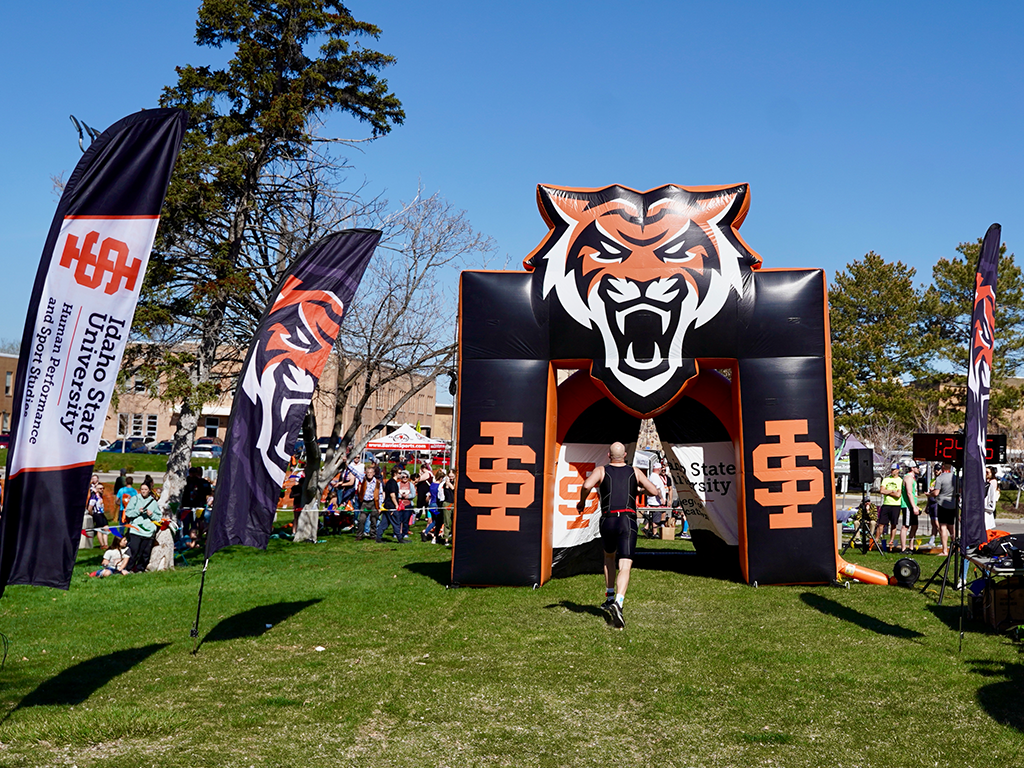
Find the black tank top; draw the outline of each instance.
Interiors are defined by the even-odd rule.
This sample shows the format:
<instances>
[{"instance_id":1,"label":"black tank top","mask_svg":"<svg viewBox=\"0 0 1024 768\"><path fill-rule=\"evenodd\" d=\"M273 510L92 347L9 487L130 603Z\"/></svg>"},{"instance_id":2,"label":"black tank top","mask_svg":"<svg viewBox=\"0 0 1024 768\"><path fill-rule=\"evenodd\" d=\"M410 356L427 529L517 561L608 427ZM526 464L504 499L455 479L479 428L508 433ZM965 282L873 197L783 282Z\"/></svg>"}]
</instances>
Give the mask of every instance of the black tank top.
<instances>
[{"instance_id":1,"label":"black tank top","mask_svg":"<svg viewBox=\"0 0 1024 768\"><path fill-rule=\"evenodd\" d=\"M617 466L613 465L604 465L604 477L600 485L600 501L602 513L624 510L636 511L636 499L638 492L638 485L635 469L628 465Z\"/></svg>"}]
</instances>

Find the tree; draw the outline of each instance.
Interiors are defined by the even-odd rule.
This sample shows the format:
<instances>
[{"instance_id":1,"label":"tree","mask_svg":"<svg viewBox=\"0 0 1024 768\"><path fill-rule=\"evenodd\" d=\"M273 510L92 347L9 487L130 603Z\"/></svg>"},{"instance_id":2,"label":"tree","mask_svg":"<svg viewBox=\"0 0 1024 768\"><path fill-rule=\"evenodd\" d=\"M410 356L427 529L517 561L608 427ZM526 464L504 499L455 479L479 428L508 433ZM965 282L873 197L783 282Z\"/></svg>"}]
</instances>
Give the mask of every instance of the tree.
<instances>
[{"instance_id":1,"label":"tree","mask_svg":"<svg viewBox=\"0 0 1024 768\"><path fill-rule=\"evenodd\" d=\"M900 458L900 454L907 451L911 448L912 438L910 431L891 415L876 414L863 428L862 434L871 444L875 453L883 457L883 466L887 468Z\"/></svg>"},{"instance_id":2,"label":"tree","mask_svg":"<svg viewBox=\"0 0 1024 768\"><path fill-rule=\"evenodd\" d=\"M975 291L975 278L982 240L959 244L957 250L959 257L939 260L933 268L933 284L924 292L923 307L929 319L936 342L935 363L942 370L952 372L946 378L952 385L943 391L942 407L951 421L962 425L964 417L967 365L971 340L971 322ZM1024 404L1024 394L1020 388L1009 384L1006 380L1015 376L1024 362L1024 278L1011 253L1007 254L1005 243L1000 248L996 290L995 335L989 416L991 425L1004 428L1008 426L1011 414Z\"/></svg>"},{"instance_id":3,"label":"tree","mask_svg":"<svg viewBox=\"0 0 1024 768\"><path fill-rule=\"evenodd\" d=\"M381 244L348 311L336 348L339 363L331 438L321 467L320 451L315 445L316 426L312 408L304 425L304 443L308 448L302 500L304 507L296 532L296 541L315 537L319 502L346 455L360 456L367 442L384 429L405 403L452 366L456 349L455 332L457 267L465 266L468 260L494 251L492 239L473 230L465 214L436 194L426 197L419 193L414 200L375 224L384 231ZM364 408L375 393L388 384L401 382L403 393L378 422L359 437ZM354 409L354 420L345 424L345 414L350 404Z\"/></svg>"},{"instance_id":4,"label":"tree","mask_svg":"<svg viewBox=\"0 0 1024 768\"><path fill-rule=\"evenodd\" d=\"M369 125L372 138L383 135L405 118L400 103L377 73L391 64L394 58L360 46L358 38L378 38L379 28L355 19L341 3L331 0L205 0L198 12L196 40L201 46L232 46L235 54L225 69L191 66L179 67L177 84L164 90L160 105L188 109L190 124L166 201L134 328L137 337L149 342L135 364L141 376L166 383L160 395L181 405L163 498L169 504L181 495L200 409L219 393L221 377L235 370L221 354L239 355L231 336L243 336L247 318L258 317L253 296L271 273L280 274L292 257L324 233L322 198L334 219L341 196L324 175L339 167L330 157L331 142L323 142L315 133L319 120L329 112L341 112Z\"/></svg>"},{"instance_id":5,"label":"tree","mask_svg":"<svg viewBox=\"0 0 1024 768\"><path fill-rule=\"evenodd\" d=\"M836 275L829 295L833 374L833 392L837 425L850 430L861 429L870 424L892 419L895 426L906 429L913 428L922 392L906 385L927 378L931 343L921 312L920 294L913 284L915 270L899 262L889 263L872 250L861 259L848 264L845 271Z\"/></svg>"}]
</instances>

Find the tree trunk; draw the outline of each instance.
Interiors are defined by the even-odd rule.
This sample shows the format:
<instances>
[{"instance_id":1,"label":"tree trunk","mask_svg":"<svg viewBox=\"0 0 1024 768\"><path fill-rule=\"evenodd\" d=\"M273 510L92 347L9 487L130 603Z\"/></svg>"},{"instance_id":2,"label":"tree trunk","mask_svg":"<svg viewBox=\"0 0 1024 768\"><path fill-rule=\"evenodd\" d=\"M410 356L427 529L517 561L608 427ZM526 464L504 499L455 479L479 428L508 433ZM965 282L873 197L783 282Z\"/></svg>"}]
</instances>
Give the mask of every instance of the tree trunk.
<instances>
[{"instance_id":1,"label":"tree trunk","mask_svg":"<svg viewBox=\"0 0 1024 768\"><path fill-rule=\"evenodd\" d=\"M303 438L306 449L306 461L304 477L300 482L302 508L297 521L294 533L294 541L306 541L315 543L317 539L321 498L319 486L320 452L317 440L317 426L314 408L311 404L304 419L302 430Z\"/></svg>"},{"instance_id":2,"label":"tree trunk","mask_svg":"<svg viewBox=\"0 0 1024 768\"><path fill-rule=\"evenodd\" d=\"M167 510L172 503L178 509L188 472L191 466L191 448L198 424L199 415L188 402L183 402L180 413L178 424L173 439L172 451L168 457L167 470L164 476L160 504L162 510Z\"/></svg>"}]
</instances>

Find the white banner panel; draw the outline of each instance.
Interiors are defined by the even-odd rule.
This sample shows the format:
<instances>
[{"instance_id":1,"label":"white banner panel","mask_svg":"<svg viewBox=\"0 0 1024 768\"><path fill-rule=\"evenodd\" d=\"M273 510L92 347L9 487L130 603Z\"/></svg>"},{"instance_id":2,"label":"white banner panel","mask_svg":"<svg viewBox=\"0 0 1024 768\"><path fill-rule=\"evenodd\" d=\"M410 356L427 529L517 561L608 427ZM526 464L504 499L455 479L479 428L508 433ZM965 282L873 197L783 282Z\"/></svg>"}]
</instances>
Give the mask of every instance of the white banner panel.
<instances>
[{"instance_id":1,"label":"white banner panel","mask_svg":"<svg viewBox=\"0 0 1024 768\"><path fill-rule=\"evenodd\" d=\"M68 217L63 222L39 303L22 401L16 405L20 412L20 429L9 468L12 475L24 470L55 469L94 463L102 430L158 224L158 216L110 218Z\"/></svg>"},{"instance_id":2,"label":"white banner panel","mask_svg":"<svg viewBox=\"0 0 1024 768\"><path fill-rule=\"evenodd\" d=\"M669 458L669 464L682 509L686 513L690 528L694 530L709 530L729 545L738 545L738 481L734 447L731 441L688 445L676 445L663 443L663 449ZM691 496L683 479L692 486L696 499Z\"/></svg>"},{"instance_id":3,"label":"white banner panel","mask_svg":"<svg viewBox=\"0 0 1024 768\"><path fill-rule=\"evenodd\" d=\"M555 549L581 545L599 537L600 506L597 488L589 494L587 506L583 514L579 514L577 508L582 484L598 465L602 465L608 462L608 444L587 444L563 443L557 461L552 544Z\"/></svg>"}]
</instances>

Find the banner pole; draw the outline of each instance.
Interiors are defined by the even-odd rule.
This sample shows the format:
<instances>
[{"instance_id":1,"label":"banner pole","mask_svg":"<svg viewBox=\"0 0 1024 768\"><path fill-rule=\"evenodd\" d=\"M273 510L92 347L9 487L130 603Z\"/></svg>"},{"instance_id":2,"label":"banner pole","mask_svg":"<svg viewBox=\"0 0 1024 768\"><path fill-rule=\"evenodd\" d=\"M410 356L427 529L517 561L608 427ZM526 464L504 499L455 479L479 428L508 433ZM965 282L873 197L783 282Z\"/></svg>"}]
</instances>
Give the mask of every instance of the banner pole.
<instances>
[{"instance_id":1,"label":"banner pole","mask_svg":"<svg viewBox=\"0 0 1024 768\"><path fill-rule=\"evenodd\" d=\"M205 560L201 574L201 578L198 596L196 619L194 625L190 631L190 637L196 641L191 655L197 655L201 643L199 640L199 625L203 593L205 582L205 578L208 566L210 561L208 556Z\"/></svg>"}]
</instances>

